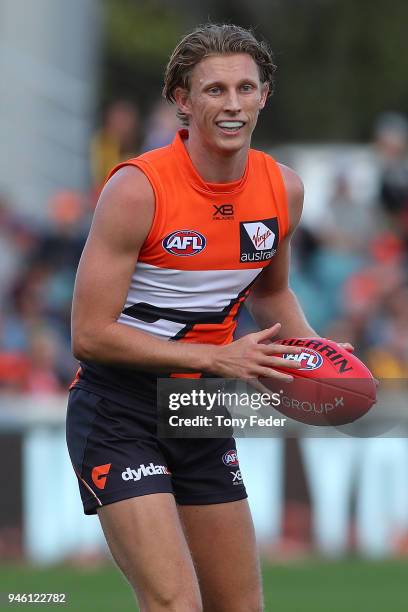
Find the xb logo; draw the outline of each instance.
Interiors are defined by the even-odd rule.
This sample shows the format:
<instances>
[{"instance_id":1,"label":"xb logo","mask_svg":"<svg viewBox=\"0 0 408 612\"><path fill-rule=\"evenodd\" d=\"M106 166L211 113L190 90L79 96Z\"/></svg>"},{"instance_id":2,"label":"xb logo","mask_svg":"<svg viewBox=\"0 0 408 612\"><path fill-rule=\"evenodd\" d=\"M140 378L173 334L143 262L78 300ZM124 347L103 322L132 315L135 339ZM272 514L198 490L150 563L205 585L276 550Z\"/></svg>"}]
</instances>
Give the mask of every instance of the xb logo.
<instances>
[{"instance_id":1,"label":"xb logo","mask_svg":"<svg viewBox=\"0 0 408 612\"><path fill-rule=\"evenodd\" d=\"M234 211L233 204L225 204L218 206L213 204L213 209L214 207L215 211L213 214L213 219L218 220L224 220L222 219L232 220L234 215Z\"/></svg>"},{"instance_id":2,"label":"xb logo","mask_svg":"<svg viewBox=\"0 0 408 612\"><path fill-rule=\"evenodd\" d=\"M230 471L230 472L233 477L233 481L232 479L233 484L241 484L242 480L242 475L240 470L235 470L237 471Z\"/></svg>"}]
</instances>

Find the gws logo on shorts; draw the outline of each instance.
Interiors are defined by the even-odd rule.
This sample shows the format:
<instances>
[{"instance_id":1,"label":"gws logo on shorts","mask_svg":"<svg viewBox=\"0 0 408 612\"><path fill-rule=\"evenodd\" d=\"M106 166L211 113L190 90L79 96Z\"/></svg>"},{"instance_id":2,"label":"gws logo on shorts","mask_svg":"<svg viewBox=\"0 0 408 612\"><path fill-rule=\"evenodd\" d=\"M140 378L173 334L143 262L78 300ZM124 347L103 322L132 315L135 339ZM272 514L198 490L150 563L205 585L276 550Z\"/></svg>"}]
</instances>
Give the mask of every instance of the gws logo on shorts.
<instances>
[{"instance_id":1,"label":"gws logo on shorts","mask_svg":"<svg viewBox=\"0 0 408 612\"><path fill-rule=\"evenodd\" d=\"M206 246L206 238L199 232L192 230L176 230L165 237L162 241L163 248L169 253L178 256L190 256L198 254L203 251Z\"/></svg>"},{"instance_id":2,"label":"gws logo on shorts","mask_svg":"<svg viewBox=\"0 0 408 612\"><path fill-rule=\"evenodd\" d=\"M317 369L321 367L323 363L323 357L317 352L309 348L305 348L301 353L297 354L285 354L281 356L285 359L296 361L301 363L299 370L313 370Z\"/></svg>"},{"instance_id":3,"label":"gws logo on shorts","mask_svg":"<svg viewBox=\"0 0 408 612\"><path fill-rule=\"evenodd\" d=\"M238 466L239 464L238 460L237 451L233 449L232 449L228 451L222 456L222 460L225 466Z\"/></svg>"},{"instance_id":4,"label":"gws logo on shorts","mask_svg":"<svg viewBox=\"0 0 408 612\"><path fill-rule=\"evenodd\" d=\"M171 473L166 466L160 465L154 465L152 461L148 466L141 464L137 469L133 469L128 466L122 473L122 479L126 481L130 480L139 481L143 477L157 475L170 475Z\"/></svg>"},{"instance_id":5,"label":"gws logo on shorts","mask_svg":"<svg viewBox=\"0 0 408 612\"><path fill-rule=\"evenodd\" d=\"M105 464L97 466L93 468L91 474L92 480L96 487L100 489L104 489L106 484L107 476L109 473L111 467L111 463Z\"/></svg>"},{"instance_id":6,"label":"gws logo on shorts","mask_svg":"<svg viewBox=\"0 0 408 612\"><path fill-rule=\"evenodd\" d=\"M277 218L243 222L240 223L240 263L263 261L269 260L275 255L279 239L279 230Z\"/></svg>"}]
</instances>

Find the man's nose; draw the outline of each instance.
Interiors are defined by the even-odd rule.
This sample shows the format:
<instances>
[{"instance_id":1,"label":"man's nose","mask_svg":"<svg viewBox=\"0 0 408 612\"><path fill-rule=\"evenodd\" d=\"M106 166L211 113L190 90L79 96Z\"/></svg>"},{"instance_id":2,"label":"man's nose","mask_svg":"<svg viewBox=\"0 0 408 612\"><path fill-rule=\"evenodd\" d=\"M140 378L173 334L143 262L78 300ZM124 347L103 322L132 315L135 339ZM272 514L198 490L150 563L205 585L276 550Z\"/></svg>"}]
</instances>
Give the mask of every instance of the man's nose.
<instances>
[{"instance_id":1,"label":"man's nose","mask_svg":"<svg viewBox=\"0 0 408 612\"><path fill-rule=\"evenodd\" d=\"M227 95L225 101L225 110L231 112L238 112L241 110L241 106L240 101L238 94L235 89L227 91Z\"/></svg>"}]
</instances>

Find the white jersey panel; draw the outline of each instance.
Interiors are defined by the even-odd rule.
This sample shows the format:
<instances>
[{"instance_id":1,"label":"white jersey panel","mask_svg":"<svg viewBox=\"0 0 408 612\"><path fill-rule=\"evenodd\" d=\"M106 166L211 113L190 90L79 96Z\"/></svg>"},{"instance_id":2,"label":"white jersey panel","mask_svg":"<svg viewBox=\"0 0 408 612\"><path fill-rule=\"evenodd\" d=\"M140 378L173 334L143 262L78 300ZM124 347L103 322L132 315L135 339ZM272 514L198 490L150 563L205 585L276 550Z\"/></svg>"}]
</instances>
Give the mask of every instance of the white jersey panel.
<instances>
[{"instance_id":1,"label":"white jersey panel","mask_svg":"<svg viewBox=\"0 0 408 612\"><path fill-rule=\"evenodd\" d=\"M122 313L118 319L118 322L125 324L150 334L164 340L174 337L177 333L181 331L185 325L180 323L175 322L164 319L159 319L153 323L148 323Z\"/></svg>"},{"instance_id":2,"label":"white jersey panel","mask_svg":"<svg viewBox=\"0 0 408 612\"><path fill-rule=\"evenodd\" d=\"M142 262L138 262L135 269L124 308L140 302L163 308L174 308L176 303L183 310L194 312L206 311L211 312L218 312L224 308L244 289L256 278L263 268L232 270L200 270L188 271L156 267Z\"/></svg>"}]
</instances>

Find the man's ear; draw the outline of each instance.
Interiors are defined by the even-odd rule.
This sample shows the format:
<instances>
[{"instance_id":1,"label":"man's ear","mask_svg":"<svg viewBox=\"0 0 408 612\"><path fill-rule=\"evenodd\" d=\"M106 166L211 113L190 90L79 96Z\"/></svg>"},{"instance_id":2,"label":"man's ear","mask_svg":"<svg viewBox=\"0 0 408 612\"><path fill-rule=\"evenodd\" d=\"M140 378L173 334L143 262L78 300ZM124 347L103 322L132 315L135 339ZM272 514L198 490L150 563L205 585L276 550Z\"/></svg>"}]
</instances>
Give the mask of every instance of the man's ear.
<instances>
[{"instance_id":1,"label":"man's ear","mask_svg":"<svg viewBox=\"0 0 408 612\"><path fill-rule=\"evenodd\" d=\"M174 98L179 111L187 116L191 115L190 99L189 95L189 91L186 89L181 87L177 87L174 91Z\"/></svg>"},{"instance_id":2,"label":"man's ear","mask_svg":"<svg viewBox=\"0 0 408 612\"><path fill-rule=\"evenodd\" d=\"M259 104L259 108L261 111L264 107L266 103L269 91L269 84L267 83L263 83L261 87L261 99Z\"/></svg>"}]
</instances>

